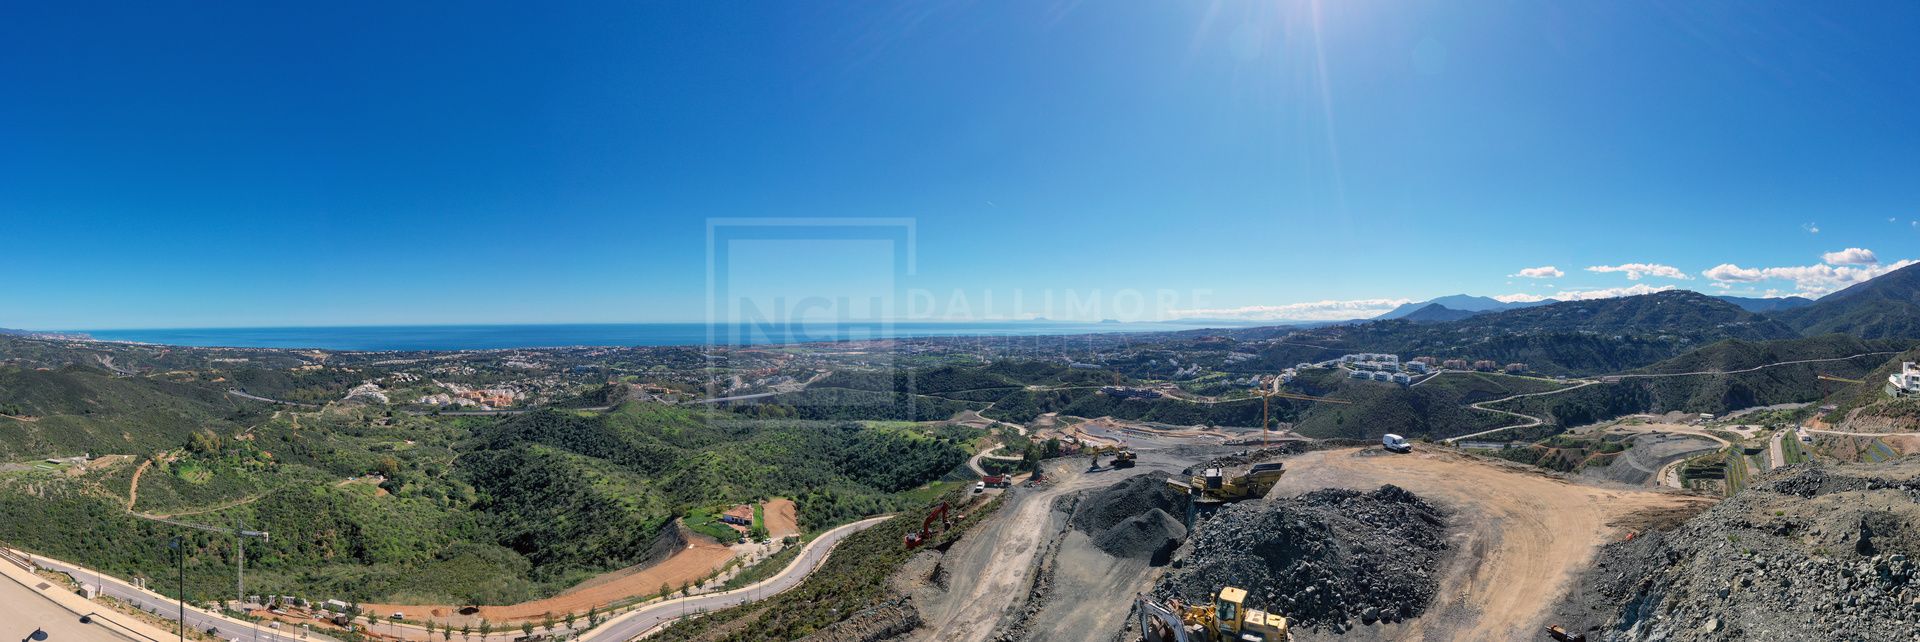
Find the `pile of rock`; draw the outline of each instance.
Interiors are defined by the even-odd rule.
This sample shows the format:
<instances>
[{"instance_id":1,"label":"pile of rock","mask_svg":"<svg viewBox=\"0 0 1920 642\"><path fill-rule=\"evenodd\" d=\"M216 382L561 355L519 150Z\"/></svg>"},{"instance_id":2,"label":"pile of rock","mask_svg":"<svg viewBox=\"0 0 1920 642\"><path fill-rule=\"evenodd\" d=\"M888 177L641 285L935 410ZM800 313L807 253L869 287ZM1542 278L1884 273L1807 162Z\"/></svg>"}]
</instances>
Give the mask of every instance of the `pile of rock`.
<instances>
[{"instance_id":1,"label":"pile of rock","mask_svg":"<svg viewBox=\"0 0 1920 642\"><path fill-rule=\"evenodd\" d=\"M1204 520L1154 591L1158 597L1205 603L1224 585L1248 589L1250 605L1289 617L1295 626L1341 632L1358 623L1393 622L1422 613L1432 599L1439 563L1447 548L1445 513L1403 489L1388 485L1369 493L1340 489L1317 490L1291 499L1237 503Z\"/></svg>"},{"instance_id":2,"label":"pile of rock","mask_svg":"<svg viewBox=\"0 0 1920 642\"><path fill-rule=\"evenodd\" d=\"M1167 485L1168 474L1156 472L1132 477L1106 488L1091 492L1077 500L1069 522L1072 527L1085 533L1099 549L1111 555L1123 558L1150 558L1156 564L1165 563L1173 550L1186 538L1187 531L1178 515L1184 514L1185 495Z\"/></svg>"},{"instance_id":3,"label":"pile of rock","mask_svg":"<svg viewBox=\"0 0 1920 642\"><path fill-rule=\"evenodd\" d=\"M1920 639L1920 566L1913 558L1920 550L1920 478L1885 476L1889 469L1852 466L1833 469L1781 470L1670 531L1607 546L1570 601L1585 604L1580 612L1561 609L1562 616L1579 624L1595 640L1865 640ZM1600 615L1581 622L1583 611Z\"/></svg>"}]
</instances>

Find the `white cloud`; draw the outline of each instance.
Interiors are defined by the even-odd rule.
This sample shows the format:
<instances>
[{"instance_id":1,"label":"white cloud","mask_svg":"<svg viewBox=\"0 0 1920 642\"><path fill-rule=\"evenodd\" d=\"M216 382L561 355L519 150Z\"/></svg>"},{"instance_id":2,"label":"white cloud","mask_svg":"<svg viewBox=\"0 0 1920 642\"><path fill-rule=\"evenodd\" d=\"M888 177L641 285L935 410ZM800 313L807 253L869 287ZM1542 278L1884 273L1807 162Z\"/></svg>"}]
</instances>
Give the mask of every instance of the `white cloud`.
<instances>
[{"instance_id":1,"label":"white cloud","mask_svg":"<svg viewBox=\"0 0 1920 642\"><path fill-rule=\"evenodd\" d=\"M1677 287L1672 285L1651 286L1646 284L1636 284L1631 286L1612 288L1581 290L1563 290L1553 295L1544 295L1528 293L1516 293L1493 296L1497 300L1509 303L1529 303L1552 299L1560 301L1574 301L1612 298L1641 295L1671 290Z\"/></svg>"},{"instance_id":2,"label":"white cloud","mask_svg":"<svg viewBox=\"0 0 1920 642\"><path fill-rule=\"evenodd\" d=\"M1177 318L1206 318L1251 320L1255 321L1274 320L1327 321L1367 318L1383 314L1401 305L1413 302L1409 299L1363 299L1359 300L1329 300L1279 305L1247 306L1232 308L1171 310L1171 315Z\"/></svg>"},{"instance_id":3,"label":"white cloud","mask_svg":"<svg viewBox=\"0 0 1920 642\"><path fill-rule=\"evenodd\" d=\"M1551 297L1563 301L1571 301L1601 299L1649 294L1675 289L1674 285L1651 286L1644 284L1636 284L1631 286L1612 288L1571 291L1563 291Z\"/></svg>"},{"instance_id":4,"label":"white cloud","mask_svg":"<svg viewBox=\"0 0 1920 642\"><path fill-rule=\"evenodd\" d=\"M1817 297L1913 264L1914 260L1904 260L1881 266L1871 252L1851 248L1846 251L1826 254L1823 258L1830 263L1841 263L1845 260L1871 259L1876 262L1856 266L1848 265L1822 265L1755 268L1742 268L1732 264L1723 264L1704 272L1708 277L1717 281L1740 282L1754 282L1774 279L1794 282L1796 292L1778 295L1783 296L1795 295ZM1855 250L1865 253L1866 257L1844 255ZM1768 290L1769 297L1777 290Z\"/></svg>"},{"instance_id":5,"label":"white cloud","mask_svg":"<svg viewBox=\"0 0 1920 642\"><path fill-rule=\"evenodd\" d=\"M1591 266L1586 268L1587 271L1599 273L1616 272L1625 272L1629 280L1638 280L1645 276L1652 276L1675 279L1687 280L1693 278L1677 268L1668 265L1645 263L1628 263L1614 266Z\"/></svg>"},{"instance_id":6,"label":"white cloud","mask_svg":"<svg viewBox=\"0 0 1920 642\"><path fill-rule=\"evenodd\" d=\"M1564 276L1564 272L1558 269L1554 266L1543 266L1520 269L1517 273L1508 275L1510 277L1516 277L1540 279L1545 278L1558 278Z\"/></svg>"},{"instance_id":7,"label":"white cloud","mask_svg":"<svg viewBox=\"0 0 1920 642\"><path fill-rule=\"evenodd\" d=\"M1763 270L1755 268L1742 268L1731 263L1718 265L1703 272L1707 277L1716 281L1747 282L1759 281L1766 278Z\"/></svg>"},{"instance_id":8,"label":"white cloud","mask_svg":"<svg viewBox=\"0 0 1920 642\"><path fill-rule=\"evenodd\" d=\"M1820 230L1816 223L1810 222L1802 225L1804 230L1811 234L1818 234Z\"/></svg>"},{"instance_id":9,"label":"white cloud","mask_svg":"<svg viewBox=\"0 0 1920 642\"><path fill-rule=\"evenodd\" d=\"M1861 248L1848 248L1840 251L1824 253L1822 257L1824 262L1833 265L1869 265L1878 263L1878 258L1872 251Z\"/></svg>"}]
</instances>

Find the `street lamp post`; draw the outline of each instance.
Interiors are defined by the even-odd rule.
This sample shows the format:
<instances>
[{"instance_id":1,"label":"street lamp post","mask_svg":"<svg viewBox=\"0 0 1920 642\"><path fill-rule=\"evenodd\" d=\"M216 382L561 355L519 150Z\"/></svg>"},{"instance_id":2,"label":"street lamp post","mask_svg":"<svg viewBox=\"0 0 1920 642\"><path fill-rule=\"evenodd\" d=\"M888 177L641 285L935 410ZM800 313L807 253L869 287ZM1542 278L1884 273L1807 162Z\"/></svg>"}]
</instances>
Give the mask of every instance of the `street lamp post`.
<instances>
[{"instance_id":1,"label":"street lamp post","mask_svg":"<svg viewBox=\"0 0 1920 642\"><path fill-rule=\"evenodd\" d=\"M169 542L169 546L178 552L179 566L179 592L178 596L179 606L178 634L180 642L184 642L184 632L186 624L184 613L184 602L186 596L184 586L184 571L185 551L183 538L175 535Z\"/></svg>"}]
</instances>

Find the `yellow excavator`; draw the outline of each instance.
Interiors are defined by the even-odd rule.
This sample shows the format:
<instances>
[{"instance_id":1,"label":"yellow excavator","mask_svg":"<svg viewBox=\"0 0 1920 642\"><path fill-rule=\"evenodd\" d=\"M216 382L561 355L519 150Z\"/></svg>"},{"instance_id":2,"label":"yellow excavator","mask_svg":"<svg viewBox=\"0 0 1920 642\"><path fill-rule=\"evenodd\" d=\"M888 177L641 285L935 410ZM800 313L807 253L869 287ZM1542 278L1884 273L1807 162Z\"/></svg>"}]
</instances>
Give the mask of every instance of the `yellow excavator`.
<instances>
[{"instance_id":1,"label":"yellow excavator","mask_svg":"<svg viewBox=\"0 0 1920 642\"><path fill-rule=\"evenodd\" d=\"M1198 606L1183 605L1178 600L1163 604L1143 596L1136 599L1138 622L1143 642L1283 642L1289 639L1288 620L1280 615L1246 607L1247 590L1229 586L1219 591L1213 604Z\"/></svg>"},{"instance_id":2,"label":"yellow excavator","mask_svg":"<svg viewBox=\"0 0 1920 642\"><path fill-rule=\"evenodd\" d=\"M1090 470L1100 469L1100 457L1107 453L1114 453L1114 457L1108 466L1116 469L1133 467L1137 462L1137 455L1126 446L1122 444L1094 447L1089 449L1091 460Z\"/></svg>"}]
</instances>

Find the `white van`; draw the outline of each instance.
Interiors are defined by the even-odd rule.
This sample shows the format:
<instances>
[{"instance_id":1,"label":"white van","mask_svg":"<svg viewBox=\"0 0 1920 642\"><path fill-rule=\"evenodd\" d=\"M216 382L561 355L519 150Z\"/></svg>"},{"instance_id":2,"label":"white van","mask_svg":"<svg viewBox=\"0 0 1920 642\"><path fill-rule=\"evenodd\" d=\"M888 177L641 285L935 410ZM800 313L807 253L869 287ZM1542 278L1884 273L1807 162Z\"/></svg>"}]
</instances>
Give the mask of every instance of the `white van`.
<instances>
[{"instance_id":1,"label":"white van","mask_svg":"<svg viewBox=\"0 0 1920 642\"><path fill-rule=\"evenodd\" d=\"M1385 434L1382 439L1382 444L1383 448L1389 451L1399 453L1406 453L1411 451L1411 446L1409 442L1401 436L1394 434Z\"/></svg>"}]
</instances>

